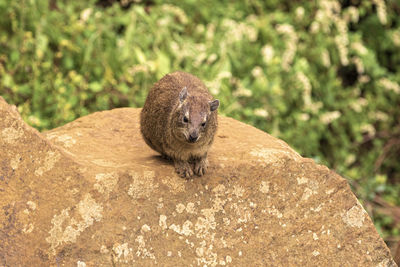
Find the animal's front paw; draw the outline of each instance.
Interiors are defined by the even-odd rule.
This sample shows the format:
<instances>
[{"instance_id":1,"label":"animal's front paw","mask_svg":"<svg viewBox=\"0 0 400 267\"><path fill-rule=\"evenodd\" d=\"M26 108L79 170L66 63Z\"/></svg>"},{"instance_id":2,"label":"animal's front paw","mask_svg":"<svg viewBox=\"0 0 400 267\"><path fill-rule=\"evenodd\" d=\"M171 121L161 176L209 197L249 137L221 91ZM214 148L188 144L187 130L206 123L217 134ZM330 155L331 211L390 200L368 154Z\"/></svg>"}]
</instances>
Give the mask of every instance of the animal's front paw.
<instances>
[{"instance_id":1,"label":"animal's front paw","mask_svg":"<svg viewBox=\"0 0 400 267\"><path fill-rule=\"evenodd\" d=\"M188 178L192 176L193 176L193 171L189 163L184 161L176 161L174 162L175 168L175 170L178 175L183 178Z\"/></svg>"},{"instance_id":2,"label":"animal's front paw","mask_svg":"<svg viewBox=\"0 0 400 267\"><path fill-rule=\"evenodd\" d=\"M205 174L207 170L208 166L208 162L207 158L203 158L196 160L194 163L194 173L199 176L201 176Z\"/></svg>"}]
</instances>

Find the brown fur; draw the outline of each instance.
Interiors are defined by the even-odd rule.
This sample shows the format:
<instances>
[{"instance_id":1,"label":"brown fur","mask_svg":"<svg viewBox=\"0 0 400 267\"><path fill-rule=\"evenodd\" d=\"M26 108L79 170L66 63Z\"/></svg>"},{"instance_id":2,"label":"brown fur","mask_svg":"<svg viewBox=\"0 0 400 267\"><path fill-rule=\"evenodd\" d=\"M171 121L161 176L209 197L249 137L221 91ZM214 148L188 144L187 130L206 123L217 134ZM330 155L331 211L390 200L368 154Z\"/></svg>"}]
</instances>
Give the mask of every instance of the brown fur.
<instances>
[{"instance_id":1,"label":"brown fur","mask_svg":"<svg viewBox=\"0 0 400 267\"><path fill-rule=\"evenodd\" d=\"M214 100L201 80L194 76L188 73L178 71L165 76L153 86L148 95L141 113L141 132L146 142L150 147L164 156L173 160L177 173L183 177L190 177L194 173L198 175L203 175L207 168L208 163L207 158L207 153L213 141L217 126L217 108L219 104L218 100ZM198 136L197 142L189 142L189 135ZM187 123L184 119L184 115L189 115ZM210 107L209 106L215 103L213 112ZM183 93L187 91L187 97L182 97ZM206 124L203 127L204 119Z\"/></svg>"}]
</instances>

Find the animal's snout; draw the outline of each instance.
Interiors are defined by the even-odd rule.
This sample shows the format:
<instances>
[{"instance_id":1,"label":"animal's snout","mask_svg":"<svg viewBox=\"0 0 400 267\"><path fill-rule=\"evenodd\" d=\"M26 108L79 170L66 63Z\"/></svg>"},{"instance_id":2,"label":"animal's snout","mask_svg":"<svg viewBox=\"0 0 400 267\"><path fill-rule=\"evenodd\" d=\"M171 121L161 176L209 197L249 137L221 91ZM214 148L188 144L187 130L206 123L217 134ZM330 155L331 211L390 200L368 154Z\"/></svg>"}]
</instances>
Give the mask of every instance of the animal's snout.
<instances>
[{"instance_id":1,"label":"animal's snout","mask_svg":"<svg viewBox=\"0 0 400 267\"><path fill-rule=\"evenodd\" d=\"M189 134L189 139L188 141L192 143L196 142L198 139L198 134L197 132L193 132Z\"/></svg>"}]
</instances>

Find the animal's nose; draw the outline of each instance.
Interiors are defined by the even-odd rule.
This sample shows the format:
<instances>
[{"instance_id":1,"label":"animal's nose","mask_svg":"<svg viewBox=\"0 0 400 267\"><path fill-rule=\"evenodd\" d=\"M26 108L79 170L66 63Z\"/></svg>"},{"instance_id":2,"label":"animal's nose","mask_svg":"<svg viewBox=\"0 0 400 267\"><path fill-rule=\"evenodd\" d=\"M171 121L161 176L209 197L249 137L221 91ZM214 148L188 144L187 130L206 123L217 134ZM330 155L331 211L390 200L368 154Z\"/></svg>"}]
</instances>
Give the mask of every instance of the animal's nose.
<instances>
[{"instance_id":1,"label":"animal's nose","mask_svg":"<svg viewBox=\"0 0 400 267\"><path fill-rule=\"evenodd\" d=\"M192 142L193 143L197 141L198 139L198 133L194 132L192 133L190 133L189 138L189 142Z\"/></svg>"}]
</instances>

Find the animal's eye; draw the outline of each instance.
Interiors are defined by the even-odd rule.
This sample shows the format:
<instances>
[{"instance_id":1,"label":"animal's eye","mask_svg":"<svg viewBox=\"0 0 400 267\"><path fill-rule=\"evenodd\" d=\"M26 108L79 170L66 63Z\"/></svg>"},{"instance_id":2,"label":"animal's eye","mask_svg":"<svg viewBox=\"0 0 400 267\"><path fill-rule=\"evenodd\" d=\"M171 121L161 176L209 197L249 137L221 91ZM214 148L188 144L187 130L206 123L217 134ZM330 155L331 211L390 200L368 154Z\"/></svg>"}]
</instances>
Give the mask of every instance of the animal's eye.
<instances>
[{"instance_id":1,"label":"animal's eye","mask_svg":"<svg viewBox=\"0 0 400 267\"><path fill-rule=\"evenodd\" d=\"M204 122L200 125L203 127L207 126L206 125L206 122Z\"/></svg>"},{"instance_id":2,"label":"animal's eye","mask_svg":"<svg viewBox=\"0 0 400 267\"><path fill-rule=\"evenodd\" d=\"M189 120L188 119L185 115L183 119L184 124L185 123L188 123Z\"/></svg>"}]
</instances>

